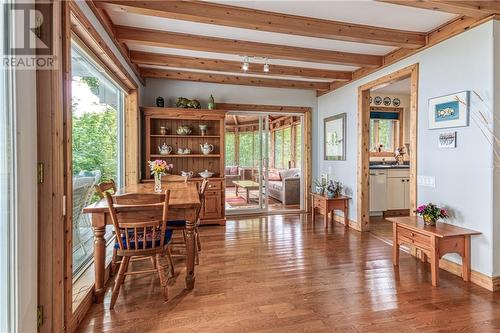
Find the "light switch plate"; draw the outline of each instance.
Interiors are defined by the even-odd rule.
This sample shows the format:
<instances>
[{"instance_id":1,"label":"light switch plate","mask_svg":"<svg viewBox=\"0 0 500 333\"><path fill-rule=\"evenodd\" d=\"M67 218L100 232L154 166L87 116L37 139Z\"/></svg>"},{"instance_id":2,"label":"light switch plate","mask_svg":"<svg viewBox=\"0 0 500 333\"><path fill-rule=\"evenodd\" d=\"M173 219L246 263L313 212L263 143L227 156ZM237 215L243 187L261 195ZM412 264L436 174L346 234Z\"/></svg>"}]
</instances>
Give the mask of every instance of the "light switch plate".
<instances>
[{"instance_id":1,"label":"light switch plate","mask_svg":"<svg viewBox=\"0 0 500 333\"><path fill-rule=\"evenodd\" d=\"M417 182L418 186L430 187L435 188L435 177L433 176L424 176L420 175L418 176L417 177Z\"/></svg>"}]
</instances>

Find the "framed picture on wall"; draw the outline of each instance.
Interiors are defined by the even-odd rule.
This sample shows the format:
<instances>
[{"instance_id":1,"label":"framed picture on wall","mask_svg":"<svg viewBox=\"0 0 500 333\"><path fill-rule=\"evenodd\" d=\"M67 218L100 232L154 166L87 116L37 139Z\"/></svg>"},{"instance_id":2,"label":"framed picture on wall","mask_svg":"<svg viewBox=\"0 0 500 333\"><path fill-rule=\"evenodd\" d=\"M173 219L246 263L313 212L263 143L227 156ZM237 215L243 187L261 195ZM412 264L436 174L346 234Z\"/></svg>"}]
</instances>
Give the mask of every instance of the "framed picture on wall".
<instances>
[{"instance_id":1,"label":"framed picture on wall","mask_svg":"<svg viewBox=\"0 0 500 333\"><path fill-rule=\"evenodd\" d=\"M429 129L435 129L468 126L469 118L469 97L470 95L469 90L445 96L433 98L429 100Z\"/></svg>"},{"instance_id":2,"label":"framed picture on wall","mask_svg":"<svg viewBox=\"0 0 500 333\"><path fill-rule=\"evenodd\" d=\"M324 119L324 160L345 160L346 158L346 113L335 115Z\"/></svg>"}]
</instances>

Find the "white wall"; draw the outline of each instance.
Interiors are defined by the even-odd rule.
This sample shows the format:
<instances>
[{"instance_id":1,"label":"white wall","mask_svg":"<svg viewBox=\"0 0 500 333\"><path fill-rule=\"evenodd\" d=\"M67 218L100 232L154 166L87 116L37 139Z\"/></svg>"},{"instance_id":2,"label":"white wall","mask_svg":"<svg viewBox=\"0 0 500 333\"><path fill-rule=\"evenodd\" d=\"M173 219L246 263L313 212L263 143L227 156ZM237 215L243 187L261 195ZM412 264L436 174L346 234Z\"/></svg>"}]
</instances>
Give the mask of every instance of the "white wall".
<instances>
[{"instance_id":1,"label":"white wall","mask_svg":"<svg viewBox=\"0 0 500 333\"><path fill-rule=\"evenodd\" d=\"M494 91L496 92L494 96L494 114L492 119L495 136L500 140L500 21L494 21L494 59L498 59L494 63ZM493 205L494 209L493 214L494 218L493 225L494 244L500 244L500 141L495 141L494 149L496 153L493 157L494 165L493 173L494 181L494 188ZM497 246L494 250L494 275L500 275L500 246Z\"/></svg>"},{"instance_id":2,"label":"white wall","mask_svg":"<svg viewBox=\"0 0 500 333\"><path fill-rule=\"evenodd\" d=\"M177 98L181 96L192 99L197 99L201 102L202 107L206 107L210 93L214 96L215 102L224 103L263 104L312 107L313 116L317 113L317 100L315 91L295 89L289 89L258 87L222 84L194 82L174 80L158 79L147 79L145 89L141 99L141 105L146 106L155 106L155 101L158 96L165 98L165 106L173 107ZM312 120L312 136L314 137L317 132L317 123ZM314 163L317 159L317 151L313 149L312 153L313 169Z\"/></svg>"},{"instance_id":3,"label":"white wall","mask_svg":"<svg viewBox=\"0 0 500 333\"><path fill-rule=\"evenodd\" d=\"M458 147L454 149L438 149L437 142L439 133L447 130L428 130L427 105L429 98L466 90L475 91L484 97L484 110L492 110L493 82L493 22L488 22L410 57L319 98L318 103L317 125L322 124L324 118L338 113L347 112L347 161L324 161L322 147L318 144L323 142L323 133L318 133L315 145L319 157L318 172L326 172L331 166L334 177L344 182L353 198L349 217L357 221L357 191L356 187L357 173L357 90L360 85L415 63L419 63L418 132L418 156L417 175L435 176L436 188L418 186L418 203L433 202L447 207L454 213L449 223L480 231L483 235L472 237L472 269L488 275L494 274L493 263L493 203L492 148L485 138L480 128L473 121L468 127L456 128L458 135ZM472 108L483 108L483 103L472 97ZM446 257L460 262L454 255Z\"/></svg>"}]
</instances>

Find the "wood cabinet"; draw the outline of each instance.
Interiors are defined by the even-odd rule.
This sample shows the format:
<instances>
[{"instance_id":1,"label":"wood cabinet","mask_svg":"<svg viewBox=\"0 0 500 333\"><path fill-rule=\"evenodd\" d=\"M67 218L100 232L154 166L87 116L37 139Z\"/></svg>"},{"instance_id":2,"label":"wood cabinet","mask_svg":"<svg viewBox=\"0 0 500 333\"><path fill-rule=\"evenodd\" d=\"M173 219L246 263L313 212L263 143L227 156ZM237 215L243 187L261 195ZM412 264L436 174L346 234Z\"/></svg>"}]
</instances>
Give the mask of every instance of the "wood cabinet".
<instances>
[{"instance_id":1,"label":"wood cabinet","mask_svg":"<svg viewBox=\"0 0 500 333\"><path fill-rule=\"evenodd\" d=\"M391 210L410 209L410 187L409 170L388 170L387 181L387 210Z\"/></svg>"},{"instance_id":2,"label":"wood cabinet","mask_svg":"<svg viewBox=\"0 0 500 333\"><path fill-rule=\"evenodd\" d=\"M169 173L178 175L183 171L193 171L193 176L190 181L201 182L201 178L198 174L204 170L208 170L214 173L209 182L206 194L206 201L201 214L202 224L225 224L224 195L225 197L224 180L224 134L225 130L224 125L226 112L222 110L190 109L150 107L141 107L142 119L142 143L143 155L141 163L142 181L152 181L147 162L151 160L161 159L173 164L173 168ZM213 151L205 156L201 150L200 144L206 144L213 146ZM191 133L186 135L177 135L177 129L181 126L186 126L191 129ZM163 145L169 145L173 151L169 154L160 154L159 147ZM190 149L188 154L178 154L179 149ZM207 125L206 133L201 132L200 125Z\"/></svg>"}]
</instances>

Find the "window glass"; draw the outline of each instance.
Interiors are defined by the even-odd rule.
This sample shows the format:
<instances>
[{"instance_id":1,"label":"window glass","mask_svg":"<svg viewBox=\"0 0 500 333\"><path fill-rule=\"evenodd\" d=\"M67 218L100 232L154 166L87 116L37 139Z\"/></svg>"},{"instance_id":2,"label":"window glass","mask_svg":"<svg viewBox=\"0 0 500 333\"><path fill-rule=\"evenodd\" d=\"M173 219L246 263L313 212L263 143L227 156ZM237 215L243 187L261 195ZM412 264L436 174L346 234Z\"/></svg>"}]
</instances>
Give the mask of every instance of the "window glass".
<instances>
[{"instance_id":1,"label":"window glass","mask_svg":"<svg viewBox=\"0 0 500 333\"><path fill-rule=\"evenodd\" d=\"M72 84L72 144L73 194L72 198L73 234L73 272L76 273L85 268L92 258L93 248L93 233L91 225L90 216L81 212L83 208L94 201L98 200L94 190L94 185L102 181L114 179L120 187L122 175L121 169L123 165L122 158L122 126L124 95L120 88L104 74L103 70L98 67L89 56L74 43L71 50Z\"/></svg>"},{"instance_id":2,"label":"window glass","mask_svg":"<svg viewBox=\"0 0 500 333\"><path fill-rule=\"evenodd\" d=\"M291 136L291 127L287 127L283 129L283 157L284 155L283 166L285 168L289 168L292 157Z\"/></svg>"},{"instance_id":3,"label":"window glass","mask_svg":"<svg viewBox=\"0 0 500 333\"><path fill-rule=\"evenodd\" d=\"M295 167L301 167L302 159L301 153L302 151L302 129L300 124L295 126Z\"/></svg>"},{"instance_id":4,"label":"window glass","mask_svg":"<svg viewBox=\"0 0 500 333\"><path fill-rule=\"evenodd\" d=\"M225 135L225 165L228 166L233 166L236 164L235 157L235 134L232 132L226 132Z\"/></svg>"},{"instance_id":5,"label":"window glass","mask_svg":"<svg viewBox=\"0 0 500 333\"><path fill-rule=\"evenodd\" d=\"M274 162L275 168L283 168L283 129L278 130L274 131Z\"/></svg>"},{"instance_id":6,"label":"window glass","mask_svg":"<svg viewBox=\"0 0 500 333\"><path fill-rule=\"evenodd\" d=\"M394 152L395 148L395 137L397 138L398 133L395 133L395 129L399 128L399 120L383 119L370 119L370 146L372 151L378 151L379 149L383 152Z\"/></svg>"},{"instance_id":7,"label":"window glass","mask_svg":"<svg viewBox=\"0 0 500 333\"><path fill-rule=\"evenodd\" d=\"M252 167L254 164L254 137L253 132L239 132L239 166L246 167Z\"/></svg>"}]
</instances>

